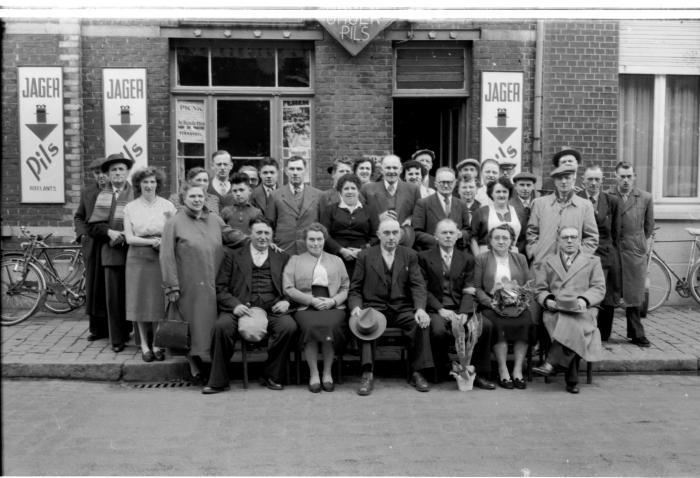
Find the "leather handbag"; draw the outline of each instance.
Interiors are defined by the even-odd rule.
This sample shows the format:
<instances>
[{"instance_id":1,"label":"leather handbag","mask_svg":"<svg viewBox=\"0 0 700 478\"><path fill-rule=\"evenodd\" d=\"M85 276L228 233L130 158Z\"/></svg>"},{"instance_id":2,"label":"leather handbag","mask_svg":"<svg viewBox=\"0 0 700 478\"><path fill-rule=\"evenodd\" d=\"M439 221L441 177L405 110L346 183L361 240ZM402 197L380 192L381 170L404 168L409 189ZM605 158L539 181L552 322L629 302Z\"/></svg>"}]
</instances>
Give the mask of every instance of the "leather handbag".
<instances>
[{"instance_id":1,"label":"leather handbag","mask_svg":"<svg viewBox=\"0 0 700 478\"><path fill-rule=\"evenodd\" d=\"M190 348L190 343L189 324L185 321L180 312L177 302L167 302L163 320L157 326L154 338L154 346L161 348L166 348L176 350L181 350L188 351Z\"/></svg>"}]
</instances>

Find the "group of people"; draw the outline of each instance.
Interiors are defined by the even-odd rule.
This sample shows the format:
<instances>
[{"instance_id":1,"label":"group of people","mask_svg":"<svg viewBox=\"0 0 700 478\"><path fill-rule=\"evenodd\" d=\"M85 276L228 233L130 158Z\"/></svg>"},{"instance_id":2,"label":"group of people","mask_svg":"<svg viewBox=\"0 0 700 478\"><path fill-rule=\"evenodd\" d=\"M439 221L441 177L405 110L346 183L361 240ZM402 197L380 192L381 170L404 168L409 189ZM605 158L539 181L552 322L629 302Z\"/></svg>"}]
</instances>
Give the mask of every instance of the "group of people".
<instances>
[{"instance_id":1,"label":"group of people","mask_svg":"<svg viewBox=\"0 0 700 478\"><path fill-rule=\"evenodd\" d=\"M369 395L373 391L376 343L388 327L399 328L406 338L413 386L423 393L430 389L425 372L434 368L439 379L446 378L451 368L449 349L455 324L464 327L478 315L482 323L471 360L476 372L475 387L495 390L491 375L491 351L496 357L499 387L524 389L523 364L533 329L547 360L533 370L546 376L565 371L566 391L578 393L578 360L599 361L602 340L609 339L615 307L625 301L628 338L641 347L649 346L640 317L646 269L647 243L654 224L651 195L634 187L634 167L623 161L616 166L616 187L602 192L603 172L598 165L585 165L582 188L575 185L582 158L579 152L566 148L553 156L553 192L537 197L536 176L490 160L464 159L454 169L439 166L432 177L435 153L420 149L404 164L398 156L388 154L377 164L368 159L335 161L328 171L334 186L323 192L306 183L307 160L293 155L283 165L287 182L282 186L278 162L269 158L233 173L233 160L225 150L213 153L211 177L204 168L191 168L177 194L162 198L163 176L152 166L136 170L127 181L133 161L117 153L90 164L96 182L84 189L74 223L86 257L88 340L109 339L115 353L122 351L133 330L144 361L165 360L165 351L153 343L155 329L170 302L189 325L191 345L187 356L193 380L201 381L205 395L229 389L229 366L236 340L255 341L267 338L267 357L262 383L271 390L283 390L285 365L292 350L302 348L309 368L309 391L334 391L331 363L353 337L358 344L362 371L358 394ZM499 289L531 294L531 299L515 312L505 310ZM509 371L506 359L509 341L513 343L514 363Z\"/></svg>"}]
</instances>

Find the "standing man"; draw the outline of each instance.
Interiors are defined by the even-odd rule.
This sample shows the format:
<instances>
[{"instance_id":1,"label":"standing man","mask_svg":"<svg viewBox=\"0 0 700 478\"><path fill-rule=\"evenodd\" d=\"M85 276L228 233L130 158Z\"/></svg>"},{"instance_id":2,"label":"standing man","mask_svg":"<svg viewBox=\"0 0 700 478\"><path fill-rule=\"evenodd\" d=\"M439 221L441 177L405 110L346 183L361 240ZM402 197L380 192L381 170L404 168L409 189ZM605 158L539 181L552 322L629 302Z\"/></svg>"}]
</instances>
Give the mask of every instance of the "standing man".
<instances>
[{"instance_id":1,"label":"standing man","mask_svg":"<svg viewBox=\"0 0 700 478\"><path fill-rule=\"evenodd\" d=\"M213 394L228 390L230 380L227 369L234 351L235 341L239 336L238 327L240 317L251 315L251 306L263 309L267 315L268 355L265 365L264 385L270 390L283 390L282 373L285 368L297 329L296 323L288 313L290 305L283 295L282 275L289 256L271 249L272 229L268 221L263 218L255 218L250 221L251 243L235 251L227 250L216 279L216 293L219 315L212 333L211 349L212 367L208 383L202 390L202 394Z\"/></svg>"},{"instance_id":2,"label":"standing man","mask_svg":"<svg viewBox=\"0 0 700 478\"><path fill-rule=\"evenodd\" d=\"M401 159L395 155L386 155L381 162L381 170L383 177L382 181L366 183L362 186L361 191L370 210L373 231L377 230L379 222L385 218L391 218L397 220L402 228L401 245L408 247L412 247L414 239L414 234L412 226L412 216L416 203L421 197L419 188L415 185L404 182L399 179L402 171Z\"/></svg>"},{"instance_id":3,"label":"standing man","mask_svg":"<svg viewBox=\"0 0 700 478\"><path fill-rule=\"evenodd\" d=\"M261 184L253 190L251 204L261 210L264 215L272 203L272 195L278 186L279 174L279 166L276 160L269 158L265 158L260 163L259 173L261 180Z\"/></svg>"},{"instance_id":4,"label":"standing man","mask_svg":"<svg viewBox=\"0 0 700 478\"><path fill-rule=\"evenodd\" d=\"M509 159L505 159L500 162L499 167L501 177L505 177L511 179L515 170L516 163Z\"/></svg>"},{"instance_id":5,"label":"standing man","mask_svg":"<svg viewBox=\"0 0 700 478\"><path fill-rule=\"evenodd\" d=\"M514 176L512 180L516 194L511 198L510 203L515 210L522 227L516 243L519 252L524 255L526 254L526 231L535 194L534 187L537 179L535 175L529 172L521 172Z\"/></svg>"},{"instance_id":6,"label":"standing man","mask_svg":"<svg viewBox=\"0 0 700 478\"><path fill-rule=\"evenodd\" d=\"M647 272L647 256L649 248L649 241L654 229L655 223L652 198L650 194L635 187L636 177L631 163L623 161L616 165L616 175L617 187L610 192L619 200L620 218L618 245L620 259L622 294L626 307L627 327L627 337L631 339L631 343L635 344L641 347L649 347L650 343L645 334L644 328L641 322L640 312L644 297Z\"/></svg>"},{"instance_id":7,"label":"standing man","mask_svg":"<svg viewBox=\"0 0 700 478\"><path fill-rule=\"evenodd\" d=\"M290 255L297 255L306 251L306 247L303 232L306 227L319 220L319 202L321 191L309 185L303 184L306 170L306 159L299 156L292 156L287 161L286 172L289 184L274 192L272 196L272 203L266 212L266 216L274 226L275 234L275 243Z\"/></svg>"},{"instance_id":8,"label":"standing man","mask_svg":"<svg viewBox=\"0 0 700 478\"><path fill-rule=\"evenodd\" d=\"M479 185L480 177L480 170L481 166L478 160L473 158L468 158L463 160L462 160L456 165L456 169L457 175L460 180L464 180L468 177L474 178L477 182L477 188Z\"/></svg>"},{"instance_id":9,"label":"standing man","mask_svg":"<svg viewBox=\"0 0 700 478\"><path fill-rule=\"evenodd\" d=\"M88 232L95 242L95 247L100 249L104 278L109 337L115 353L121 352L129 339L130 331L126 320L125 299L125 266L128 247L124 235L124 206L134 198L132 187L127 181L129 171L135 162L119 153L108 156L101 166L101 171L107 174L109 182L97 195L92 213L88 221Z\"/></svg>"},{"instance_id":10,"label":"standing man","mask_svg":"<svg viewBox=\"0 0 700 478\"><path fill-rule=\"evenodd\" d=\"M107 175L100 170L105 158L101 158L93 161L88 167L96 183L87 185L81 192L80 204L74 216L76 240L82 246L85 268L86 302L85 308L89 319L89 333L87 337L87 341L93 341L109 337L106 304L104 274L101 261L101 249L89 234L88 220L92 214L98 194L102 190L107 186L108 180Z\"/></svg>"},{"instance_id":11,"label":"standing man","mask_svg":"<svg viewBox=\"0 0 700 478\"><path fill-rule=\"evenodd\" d=\"M245 236L249 236L250 230L249 225L252 219L258 217L262 217L262 212L256 207L250 204L251 188L249 184L249 175L240 172L234 174L231 179L231 187L229 196L230 200L230 204L223 208L220 213L221 218L230 226L242 232Z\"/></svg>"},{"instance_id":12,"label":"standing man","mask_svg":"<svg viewBox=\"0 0 700 478\"><path fill-rule=\"evenodd\" d=\"M578 195L589 200L593 206L599 234L599 244L595 253L600 259L606 285L606 294L597 317L597 324L603 341L607 341L611 333L615 308L620 298L618 274L619 264L617 246L619 227L619 200L611 194L602 191L603 173L598 165L587 166L584 173L583 184L585 190Z\"/></svg>"},{"instance_id":13,"label":"standing man","mask_svg":"<svg viewBox=\"0 0 700 478\"><path fill-rule=\"evenodd\" d=\"M259 179L258 170L255 166L248 164L241 166L238 170L239 173L245 173L249 178L249 183L251 188L255 188L259 183Z\"/></svg>"},{"instance_id":14,"label":"standing man","mask_svg":"<svg viewBox=\"0 0 700 478\"><path fill-rule=\"evenodd\" d=\"M422 149L413 153L410 160L415 160L422 164L426 172L425 176L423 180L423 185L427 188L435 190L435 177L430 174L431 170L432 170L435 158L435 154L432 150L426 149Z\"/></svg>"},{"instance_id":15,"label":"standing man","mask_svg":"<svg viewBox=\"0 0 700 478\"><path fill-rule=\"evenodd\" d=\"M582 155L576 150L567 146L565 146L558 152L553 155L552 160L553 169L560 168L558 167L568 165L574 167L576 171L582 163ZM551 194L555 188L552 181L548 180L543 183L542 188L542 194ZM579 193L582 189L574 185L574 190Z\"/></svg>"},{"instance_id":16,"label":"standing man","mask_svg":"<svg viewBox=\"0 0 700 478\"><path fill-rule=\"evenodd\" d=\"M373 368L376 343L376 337L370 332L379 328L365 323L363 310L370 307L381 314L385 324L403 329L409 341L409 358L413 372L411 378L412 383L418 391L425 392L429 391L428 383L420 371L433 366L429 332L430 318L425 310L427 297L425 284L420 268L416 252L399 244L401 229L396 219L388 218L381 221L377 233L381 244L363 250L359 253L350 287L348 302L351 313L350 328L361 341L361 362L363 373L360 386L357 393L361 395L369 395L373 387ZM361 333L364 329L368 334Z\"/></svg>"},{"instance_id":17,"label":"standing man","mask_svg":"<svg viewBox=\"0 0 700 478\"><path fill-rule=\"evenodd\" d=\"M455 241L459 249L469 248L470 240L469 215L468 208L452 194L456 183L455 173L451 168L441 167L436 171L436 181L437 193L421 199L417 202L413 216L413 225L416 236L416 248L420 250L427 250L437 244L436 227L441 220L449 218L455 223L460 231L460 236Z\"/></svg>"},{"instance_id":18,"label":"standing man","mask_svg":"<svg viewBox=\"0 0 700 478\"><path fill-rule=\"evenodd\" d=\"M223 206L224 200L223 202L224 197L228 195L231 187L229 177L233 167L231 156L227 151L219 150L212 154L212 166L213 174L207 191L209 194L213 194L219 197L219 201Z\"/></svg>"}]
</instances>

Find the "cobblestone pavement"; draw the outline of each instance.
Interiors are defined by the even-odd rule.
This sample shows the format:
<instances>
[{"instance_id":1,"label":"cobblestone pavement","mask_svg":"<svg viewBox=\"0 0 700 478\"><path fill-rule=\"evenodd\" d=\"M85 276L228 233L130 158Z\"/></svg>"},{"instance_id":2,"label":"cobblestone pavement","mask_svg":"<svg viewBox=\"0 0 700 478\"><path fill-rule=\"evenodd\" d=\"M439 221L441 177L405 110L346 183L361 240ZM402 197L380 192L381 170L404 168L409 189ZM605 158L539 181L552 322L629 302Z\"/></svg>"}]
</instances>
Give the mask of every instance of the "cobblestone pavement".
<instances>
[{"instance_id":1,"label":"cobblestone pavement","mask_svg":"<svg viewBox=\"0 0 700 478\"><path fill-rule=\"evenodd\" d=\"M122 353L114 354L107 340L87 342L87 319L79 309L68 315L55 315L47 312L39 314L18 325L2 328L2 377L33 377L105 380L153 380L182 377L187 369L184 358L180 356L170 357L164 362L145 363L141 360L138 347L131 342ZM629 344L625 336L625 319L623 311L618 309L611 338L604 346L604 359L595 365L596 372L634 372L681 371L698 372L700 353L700 306L676 306L661 308L647 317L644 322L652 347L645 349Z\"/></svg>"},{"instance_id":2,"label":"cobblestone pavement","mask_svg":"<svg viewBox=\"0 0 700 478\"><path fill-rule=\"evenodd\" d=\"M547 384L538 378L524 390L506 390L457 392L454 382L441 384L427 393L417 393L401 379L379 379L371 397L356 396L357 377L338 387L334 393L311 394L303 387L290 387L278 393L256 385L246 391L234 386L230 392L204 397L197 388L135 389L135 383L44 380L4 380L2 390L3 474L16 475L290 475L522 476L697 476L700 465L700 376L683 374L601 375L590 385L583 384L579 396L566 393L560 377Z\"/></svg>"}]
</instances>

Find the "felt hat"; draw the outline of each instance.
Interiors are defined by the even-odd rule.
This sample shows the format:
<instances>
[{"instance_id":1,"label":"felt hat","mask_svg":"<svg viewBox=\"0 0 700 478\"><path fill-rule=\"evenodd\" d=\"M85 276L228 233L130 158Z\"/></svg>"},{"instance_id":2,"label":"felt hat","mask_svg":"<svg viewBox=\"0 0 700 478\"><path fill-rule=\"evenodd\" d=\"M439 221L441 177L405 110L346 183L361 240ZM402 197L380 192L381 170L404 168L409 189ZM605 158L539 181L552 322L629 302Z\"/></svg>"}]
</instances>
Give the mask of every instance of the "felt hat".
<instances>
[{"instance_id":1,"label":"felt hat","mask_svg":"<svg viewBox=\"0 0 700 478\"><path fill-rule=\"evenodd\" d=\"M556 300L556 306L558 310L563 312L578 313L583 312L578 303L578 296L570 292L566 291L561 293L560 293Z\"/></svg>"},{"instance_id":2,"label":"felt hat","mask_svg":"<svg viewBox=\"0 0 700 478\"><path fill-rule=\"evenodd\" d=\"M101 172L108 172L110 165L117 163L121 163L125 165L127 169L131 169L134 163L132 159L124 157L120 152L116 154L111 154L102 162L101 167Z\"/></svg>"},{"instance_id":3,"label":"felt hat","mask_svg":"<svg viewBox=\"0 0 700 478\"><path fill-rule=\"evenodd\" d=\"M481 166L478 160L472 158L468 158L462 160L458 162L455 168L457 172L465 166L469 164L473 165L477 170L478 171L480 171L481 167Z\"/></svg>"},{"instance_id":4,"label":"felt hat","mask_svg":"<svg viewBox=\"0 0 700 478\"><path fill-rule=\"evenodd\" d=\"M107 158L97 158L90 163L88 167L89 170L100 169L103 163L106 159Z\"/></svg>"},{"instance_id":5,"label":"felt hat","mask_svg":"<svg viewBox=\"0 0 700 478\"><path fill-rule=\"evenodd\" d=\"M554 154L552 158L552 162L555 167L559 167L559 162L561 157L569 155L573 155L576 159L577 163L580 165L582 161L582 156L578 151L571 148L565 147L565 148Z\"/></svg>"},{"instance_id":6,"label":"felt hat","mask_svg":"<svg viewBox=\"0 0 700 478\"><path fill-rule=\"evenodd\" d=\"M244 315L239 318L238 323L238 331L243 339L249 342L259 342L264 339L267 334L268 319L267 314L264 310L258 307L249 307L250 315Z\"/></svg>"},{"instance_id":7,"label":"felt hat","mask_svg":"<svg viewBox=\"0 0 700 478\"><path fill-rule=\"evenodd\" d=\"M349 322L349 327L355 336L365 341L373 340L381 336L386 328L387 322L386 318L382 313L371 307L361 310L360 314L351 316Z\"/></svg>"},{"instance_id":8,"label":"felt hat","mask_svg":"<svg viewBox=\"0 0 700 478\"><path fill-rule=\"evenodd\" d=\"M556 168L550 172L550 177L555 178L555 177L564 175L569 174L575 174L577 170L576 166L570 165L563 165Z\"/></svg>"},{"instance_id":9,"label":"felt hat","mask_svg":"<svg viewBox=\"0 0 700 478\"><path fill-rule=\"evenodd\" d=\"M530 172L521 171L512 178L512 182L515 183L520 180L526 180L531 181L534 183L538 182L537 181L537 176Z\"/></svg>"}]
</instances>

